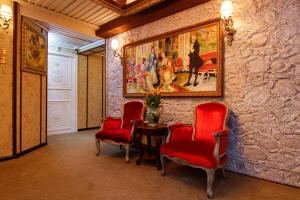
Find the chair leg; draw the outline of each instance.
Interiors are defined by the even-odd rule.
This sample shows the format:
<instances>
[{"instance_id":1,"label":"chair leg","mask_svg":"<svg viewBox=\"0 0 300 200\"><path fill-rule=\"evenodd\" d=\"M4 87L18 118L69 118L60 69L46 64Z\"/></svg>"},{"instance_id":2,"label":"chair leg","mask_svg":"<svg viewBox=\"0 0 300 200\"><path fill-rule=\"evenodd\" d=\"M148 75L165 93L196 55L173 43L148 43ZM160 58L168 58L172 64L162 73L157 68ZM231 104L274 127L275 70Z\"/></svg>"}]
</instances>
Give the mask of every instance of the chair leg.
<instances>
[{"instance_id":1,"label":"chair leg","mask_svg":"<svg viewBox=\"0 0 300 200\"><path fill-rule=\"evenodd\" d=\"M96 147L97 149L96 156L100 156L100 139L97 139L96 137Z\"/></svg>"},{"instance_id":2,"label":"chair leg","mask_svg":"<svg viewBox=\"0 0 300 200\"><path fill-rule=\"evenodd\" d=\"M160 157L162 166L161 176L165 176L166 174L166 163L167 165L166 161L167 161L166 157L162 156Z\"/></svg>"},{"instance_id":3,"label":"chair leg","mask_svg":"<svg viewBox=\"0 0 300 200\"><path fill-rule=\"evenodd\" d=\"M130 146L131 145L127 144L125 146L126 157L125 155L125 162L129 163L130 159L130 154L129 156L130 152Z\"/></svg>"},{"instance_id":4,"label":"chair leg","mask_svg":"<svg viewBox=\"0 0 300 200\"><path fill-rule=\"evenodd\" d=\"M213 198L214 195L212 189L214 181L215 171L214 169L210 169L206 171L207 173L207 195L209 199Z\"/></svg>"},{"instance_id":5,"label":"chair leg","mask_svg":"<svg viewBox=\"0 0 300 200\"><path fill-rule=\"evenodd\" d=\"M223 168L225 167L221 168L223 178L226 178L225 168Z\"/></svg>"}]
</instances>

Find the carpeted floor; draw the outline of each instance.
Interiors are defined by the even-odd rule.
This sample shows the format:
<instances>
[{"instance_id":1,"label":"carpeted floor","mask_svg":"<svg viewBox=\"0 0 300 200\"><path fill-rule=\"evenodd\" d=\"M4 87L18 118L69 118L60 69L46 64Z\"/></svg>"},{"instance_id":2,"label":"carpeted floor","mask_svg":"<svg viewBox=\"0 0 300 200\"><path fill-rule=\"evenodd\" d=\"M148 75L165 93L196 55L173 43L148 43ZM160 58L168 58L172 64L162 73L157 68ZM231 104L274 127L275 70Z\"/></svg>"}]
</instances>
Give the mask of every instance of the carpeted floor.
<instances>
[{"instance_id":1,"label":"carpeted floor","mask_svg":"<svg viewBox=\"0 0 300 200\"><path fill-rule=\"evenodd\" d=\"M143 162L141 166L136 166L135 161L136 154L135 152L130 163L126 164L123 160L124 156L124 152L120 151L119 147L111 145L103 145L101 157L95 157L94 130L58 136L52 136L48 138L48 146L42 148L17 159L3 162L0 163L0 200L106 200L110 199L115 200L121 199L136 200L206 200L206 174L201 170L179 165L172 163L168 164L168 173L166 177L161 177L160 173L156 170L154 162L147 161ZM218 172L217 175L214 188L215 194L215 199L238 200L250 200L259 199L286 200L300 199L300 189L269 182L262 180L227 172L227 179L223 179Z\"/></svg>"}]
</instances>

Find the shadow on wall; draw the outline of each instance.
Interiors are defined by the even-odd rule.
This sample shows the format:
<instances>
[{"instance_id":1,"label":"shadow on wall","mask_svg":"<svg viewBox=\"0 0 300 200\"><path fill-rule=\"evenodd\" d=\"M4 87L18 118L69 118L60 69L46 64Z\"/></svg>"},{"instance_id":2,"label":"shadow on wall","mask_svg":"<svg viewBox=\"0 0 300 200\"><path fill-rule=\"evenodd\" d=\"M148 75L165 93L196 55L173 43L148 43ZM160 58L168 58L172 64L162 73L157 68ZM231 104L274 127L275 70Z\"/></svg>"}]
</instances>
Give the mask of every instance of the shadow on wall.
<instances>
[{"instance_id":1,"label":"shadow on wall","mask_svg":"<svg viewBox=\"0 0 300 200\"><path fill-rule=\"evenodd\" d=\"M240 125L238 121L238 116L232 111L230 111L228 126L230 130L228 144L227 153L228 159L228 163L226 167L226 168L230 170L234 169L238 169L246 173L247 170L246 169L242 162L236 162L236 159L241 157L241 147L239 146L240 142L240 133L239 135L240 129Z\"/></svg>"}]
</instances>

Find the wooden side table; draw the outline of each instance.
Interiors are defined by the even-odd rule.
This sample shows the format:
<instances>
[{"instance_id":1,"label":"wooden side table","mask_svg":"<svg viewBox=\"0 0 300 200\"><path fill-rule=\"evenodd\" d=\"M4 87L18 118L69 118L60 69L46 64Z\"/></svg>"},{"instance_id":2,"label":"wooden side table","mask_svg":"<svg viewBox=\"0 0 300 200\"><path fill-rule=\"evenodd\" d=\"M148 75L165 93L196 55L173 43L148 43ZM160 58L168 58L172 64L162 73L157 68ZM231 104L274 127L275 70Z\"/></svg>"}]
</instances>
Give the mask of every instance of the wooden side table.
<instances>
[{"instance_id":1,"label":"wooden side table","mask_svg":"<svg viewBox=\"0 0 300 200\"><path fill-rule=\"evenodd\" d=\"M166 124L160 123L156 125L158 126L152 127L150 126L146 123L141 123L136 126L136 132L138 139L139 158L136 160L136 164L139 165L140 165L144 155L144 151L143 147L141 143L142 137L144 134L147 138L147 148L148 154L151 154L151 137L155 137L156 139L156 148L155 146L156 152L156 165L158 170L162 169L161 168L160 153L160 146L162 143L162 137L167 135L168 133L168 127Z\"/></svg>"}]
</instances>

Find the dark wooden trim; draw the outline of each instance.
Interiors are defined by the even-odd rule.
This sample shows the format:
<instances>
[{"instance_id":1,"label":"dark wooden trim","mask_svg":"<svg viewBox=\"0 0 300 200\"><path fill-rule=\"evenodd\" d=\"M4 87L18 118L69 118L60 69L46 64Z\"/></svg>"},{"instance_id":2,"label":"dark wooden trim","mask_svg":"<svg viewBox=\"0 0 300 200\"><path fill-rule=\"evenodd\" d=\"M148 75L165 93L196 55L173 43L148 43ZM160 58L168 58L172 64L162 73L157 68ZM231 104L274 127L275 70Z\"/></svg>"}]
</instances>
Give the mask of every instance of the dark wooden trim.
<instances>
[{"instance_id":1,"label":"dark wooden trim","mask_svg":"<svg viewBox=\"0 0 300 200\"><path fill-rule=\"evenodd\" d=\"M103 119L104 115L104 98L105 100L104 95L104 68L103 63L104 65L103 59L104 61L103 57L103 55L101 59L102 65L102 70L101 68L102 73L101 74L102 78L101 76L102 82L101 88L102 92L101 90L102 98L102 107L101 112L102 110L102 116L101 116Z\"/></svg>"},{"instance_id":2,"label":"dark wooden trim","mask_svg":"<svg viewBox=\"0 0 300 200\"><path fill-rule=\"evenodd\" d=\"M129 10L135 9L139 6L142 6L142 4L147 3L145 2L149 0L136 0L124 6L123 9L127 11L125 12L131 11Z\"/></svg>"},{"instance_id":3,"label":"dark wooden trim","mask_svg":"<svg viewBox=\"0 0 300 200\"><path fill-rule=\"evenodd\" d=\"M45 137L46 143L48 140L48 128L47 130L48 124L48 52L47 54L47 70L46 81L45 85L46 83L46 97L44 98L46 98L45 102L46 100L46 106L45 104L46 108L46 109L45 113L46 111L45 115L46 117L45 121L46 119L45 124L45 135L46 133Z\"/></svg>"},{"instance_id":4,"label":"dark wooden trim","mask_svg":"<svg viewBox=\"0 0 300 200\"><path fill-rule=\"evenodd\" d=\"M14 155L2 157L0 157L0 162L7 161L8 160L15 159L16 158L16 154L14 154Z\"/></svg>"},{"instance_id":5,"label":"dark wooden trim","mask_svg":"<svg viewBox=\"0 0 300 200\"><path fill-rule=\"evenodd\" d=\"M107 8L112 11L117 13L121 15L124 15L125 14L125 10L123 10L121 5L111 0L91 0L93 1L98 4L99 4L104 7Z\"/></svg>"},{"instance_id":6,"label":"dark wooden trim","mask_svg":"<svg viewBox=\"0 0 300 200\"><path fill-rule=\"evenodd\" d=\"M46 142L41 144L40 144L36 146L30 148L19 153L18 155L19 156L17 157L22 156L35 150L45 146L49 143Z\"/></svg>"},{"instance_id":7,"label":"dark wooden trim","mask_svg":"<svg viewBox=\"0 0 300 200\"><path fill-rule=\"evenodd\" d=\"M92 127L88 128L84 128L78 129L78 131L82 131L94 129L99 129L101 127Z\"/></svg>"},{"instance_id":8,"label":"dark wooden trim","mask_svg":"<svg viewBox=\"0 0 300 200\"><path fill-rule=\"evenodd\" d=\"M42 89L42 77L40 74L40 144L42 144L42 121L43 117L42 116L42 109L43 111L42 107L43 103L41 102L43 102L42 95L43 90Z\"/></svg>"},{"instance_id":9,"label":"dark wooden trim","mask_svg":"<svg viewBox=\"0 0 300 200\"><path fill-rule=\"evenodd\" d=\"M193 25L185 27L158 35L128 44L123 47L123 97L143 97L143 94L139 93L132 93L128 94L126 85L127 75L125 63L127 63L126 56L125 52L127 48L134 47L146 43L153 42L162 38L164 38L177 35L199 29L199 27L211 26L212 24L216 24L218 28L218 55L219 60L218 71L217 71L219 78L216 82L217 91L188 92L164 93L162 91L161 95L165 97L219 97L223 97L223 92L222 88L223 78L222 70L224 70L223 61L224 57L223 44L224 39L223 36L222 20L220 18L216 18L210 20Z\"/></svg>"},{"instance_id":10,"label":"dark wooden trim","mask_svg":"<svg viewBox=\"0 0 300 200\"><path fill-rule=\"evenodd\" d=\"M23 87L22 80L23 82L22 78L23 74L21 68L20 70L20 152L22 152L22 91ZM22 56L22 52L21 50L21 54ZM22 62L21 63L22 65Z\"/></svg>"},{"instance_id":11,"label":"dark wooden trim","mask_svg":"<svg viewBox=\"0 0 300 200\"><path fill-rule=\"evenodd\" d=\"M86 80L87 78L86 82L86 86L87 84L86 89L86 128L88 128L88 93L89 89L88 86L89 86L88 82L90 81L88 81L89 73L88 75L89 71L88 69L89 61L88 63L89 57L87 56L86 55L87 59L86 63L87 65L86 64L87 70L87 76Z\"/></svg>"},{"instance_id":12,"label":"dark wooden trim","mask_svg":"<svg viewBox=\"0 0 300 200\"><path fill-rule=\"evenodd\" d=\"M24 151L11 156L3 157L0 158L0 162L6 161L9 160L18 158L26 154L38 149L43 147L49 144L46 142L41 144L40 144Z\"/></svg>"},{"instance_id":13,"label":"dark wooden trim","mask_svg":"<svg viewBox=\"0 0 300 200\"><path fill-rule=\"evenodd\" d=\"M179 0L168 0L163 2L146 9L140 12L131 15L119 17L99 27L100 28L96 31L96 35L103 38L108 38L121 33L125 32L129 30L143 25L160 19L193 7L211 1L209 0L191 0L187 1Z\"/></svg>"},{"instance_id":14,"label":"dark wooden trim","mask_svg":"<svg viewBox=\"0 0 300 200\"><path fill-rule=\"evenodd\" d=\"M13 155L15 155L17 151L17 61L17 55L18 47L17 49L18 30L18 17L17 17L19 13L18 10L19 10L18 3L16 2L13 3L14 15L14 20L13 39L13 68L12 79L13 81L12 94L12 139Z\"/></svg>"}]
</instances>

